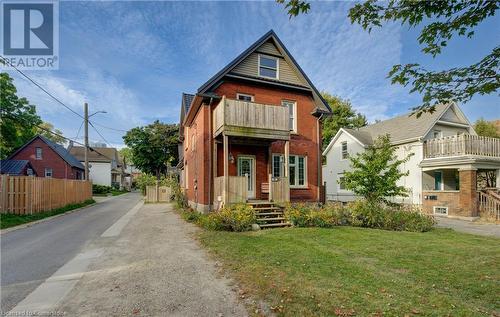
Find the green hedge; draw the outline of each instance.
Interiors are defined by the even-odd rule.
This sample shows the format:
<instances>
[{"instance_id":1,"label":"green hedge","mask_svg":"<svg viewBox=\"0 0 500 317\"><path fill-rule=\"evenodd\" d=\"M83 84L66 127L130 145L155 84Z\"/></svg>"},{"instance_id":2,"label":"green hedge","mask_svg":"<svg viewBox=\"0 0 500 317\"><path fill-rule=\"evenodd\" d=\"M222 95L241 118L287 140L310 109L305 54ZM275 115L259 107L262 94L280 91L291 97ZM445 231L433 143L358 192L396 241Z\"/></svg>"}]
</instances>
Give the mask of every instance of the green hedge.
<instances>
[{"instance_id":1,"label":"green hedge","mask_svg":"<svg viewBox=\"0 0 500 317\"><path fill-rule=\"evenodd\" d=\"M189 222L193 222L204 228L209 230L228 231L234 231L239 232L251 230L252 224L257 223L255 212L249 205L241 203L229 206L217 211L212 212L208 214L203 214L188 208L180 209L183 218Z\"/></svg>"},{"instance_id":2,"label":"green hedge","mask_svg":"<svg viewBox=\"0 0 500 317\"><path fill-rule=\"evenodd\" d=\"M335 204L329 203L322 207L316 205L300 203L301 204L291 204L285 207L285 216L294 226L301 227L332 227L340 225L348 225L360 227L374 228L398 231L406 231L423 232L431 230L435 223L434 217L421 213L418 209L406 206L389 206L378 204L373 204L364 200L360 200L350 203L345 207L340 204Z\"/></svg>"}]
</instances>

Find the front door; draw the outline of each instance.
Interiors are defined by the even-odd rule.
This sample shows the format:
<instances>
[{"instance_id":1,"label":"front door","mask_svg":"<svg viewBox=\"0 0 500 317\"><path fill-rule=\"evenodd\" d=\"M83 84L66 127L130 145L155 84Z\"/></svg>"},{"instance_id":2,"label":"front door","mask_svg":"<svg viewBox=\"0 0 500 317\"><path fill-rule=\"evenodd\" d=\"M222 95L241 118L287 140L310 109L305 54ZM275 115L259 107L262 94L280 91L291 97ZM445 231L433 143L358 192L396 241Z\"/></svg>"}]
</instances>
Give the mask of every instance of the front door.
<instances>
[{"instance_id":1,"label":"front door","mask_svg":"<svg viewBox=\"0 0 500 317\"><path fill-rule=\"evenodd\" d=\"M243 176L247 177L248 184L247 185L247 198L250 199L255 198L255 158L251 156L238 156L238 176Z\"/></svg>"}]
</instances>

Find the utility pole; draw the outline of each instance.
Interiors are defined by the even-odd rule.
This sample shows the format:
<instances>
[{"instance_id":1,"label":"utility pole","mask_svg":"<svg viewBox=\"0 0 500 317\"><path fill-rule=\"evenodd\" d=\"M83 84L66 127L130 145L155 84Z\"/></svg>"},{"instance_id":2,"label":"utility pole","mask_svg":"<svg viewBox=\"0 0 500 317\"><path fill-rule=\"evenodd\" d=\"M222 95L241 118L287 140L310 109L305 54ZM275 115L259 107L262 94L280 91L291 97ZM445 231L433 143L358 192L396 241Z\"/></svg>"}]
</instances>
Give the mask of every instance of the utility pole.
<instances>
[{"instance_id":1,"label":"utility pole","mask_svg":"<svg viewBox=\"0 0 500 317\"><path fill-rule=\"evenodd\" d=\"M88 104L84 102L84 136L85 150L84 154L85 160L85 180L89 180L89 171L88 152L89 147L88 136Z\"/></svg>"}]
</instances>

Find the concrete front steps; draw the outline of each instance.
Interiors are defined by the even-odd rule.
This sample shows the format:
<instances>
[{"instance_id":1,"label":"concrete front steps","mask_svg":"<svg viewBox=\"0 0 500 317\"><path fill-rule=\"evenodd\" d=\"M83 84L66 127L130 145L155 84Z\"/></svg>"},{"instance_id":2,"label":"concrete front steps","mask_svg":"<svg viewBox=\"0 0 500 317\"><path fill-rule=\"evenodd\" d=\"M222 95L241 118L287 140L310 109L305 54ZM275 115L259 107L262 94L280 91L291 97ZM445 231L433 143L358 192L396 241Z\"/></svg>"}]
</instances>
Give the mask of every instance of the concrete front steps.
<instances>
[{"instance_id":1,"label":"concrete front steps","mask_svg":"<svg viewBox=\"0 0 500 317\"><path fill-rule=\"evenodd\" d=\"M274 203L266 201L248 201L247 204L251 206L256 212L257 219L257 223L262 229L269 228L287 227L292 225L286 221L282 208L275 205Z\"/></svg>"}]
</instances>

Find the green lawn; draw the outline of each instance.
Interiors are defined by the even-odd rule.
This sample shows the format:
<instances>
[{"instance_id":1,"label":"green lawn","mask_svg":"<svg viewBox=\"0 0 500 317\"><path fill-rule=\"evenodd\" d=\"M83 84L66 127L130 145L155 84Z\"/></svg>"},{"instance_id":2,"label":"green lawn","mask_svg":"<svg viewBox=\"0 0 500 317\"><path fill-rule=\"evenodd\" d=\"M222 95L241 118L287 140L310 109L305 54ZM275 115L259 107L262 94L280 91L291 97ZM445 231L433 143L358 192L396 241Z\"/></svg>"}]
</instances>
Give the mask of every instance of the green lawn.
<instances>
[{"instance_id":1,"label":"green lawn","mask_svg":"<svg viewBox=\"0 0 500 317\"><path fill-rule=\"evenodd\" d=\"M278 315L289 316L500 316L500 239L457 233L451 230L439 229L424 233L398 232L348 227L338 227L333 229L305 228L278 229L241 233L201 231L199 239L214 254L248 294L265 301Z\"/></svg>"},{"instance_id":2,"label":"green lawn","mask_svg":"<svg viewBox=\"0 0 500 317\"><path fill-rule=\"evenodd\" d=\"M82 203L76 204L71 204L64 207L52 210L47 212L37 213L29 215L0 214L0 229L8 228L22 224L31 222L59 214L72 210L83 207L87 205L95 203L94 199L90 199Z\"/></svg>"}]
</instances>

